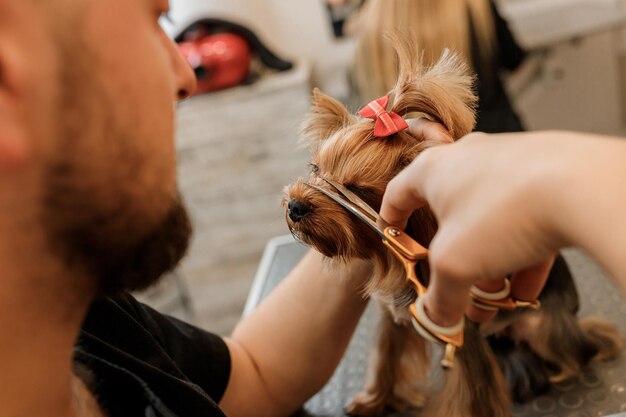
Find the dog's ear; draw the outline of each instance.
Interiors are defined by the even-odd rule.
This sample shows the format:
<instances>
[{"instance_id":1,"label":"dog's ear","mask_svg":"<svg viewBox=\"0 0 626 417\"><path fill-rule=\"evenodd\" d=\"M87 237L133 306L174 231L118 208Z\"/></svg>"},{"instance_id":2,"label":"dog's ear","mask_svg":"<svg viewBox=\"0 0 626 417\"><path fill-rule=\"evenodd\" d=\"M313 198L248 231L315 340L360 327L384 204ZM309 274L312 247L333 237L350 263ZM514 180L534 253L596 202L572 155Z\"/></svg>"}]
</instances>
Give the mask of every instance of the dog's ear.
<instances>
[{"instance_id":1,"label":"dog's ear","mask_svg":"<svg viewBox=\"0 0 626 417\"><path fill-rule=\"evenodd\" d=\"M301 136L303 141L311 146L326 139L343 127L355 122L355 117L349 113L345 106L337 100L321 92L319 89L315 88L313 92L311 112L301 126Z\"/></svg>"},{"instance_id":2,"label":"dog's ear","mask_svg":"<svg viewBox=\"0 0 626 417\"><path fill-rule=\"evenodd\" d=\"M475 78L472 74L467 64L456 54L449 50L445 50L439 60L433 65L429 67L424 66L422 54L418 52L418 48L409 41L409 37L396 34L388 35L397 52L399 61L399 78L392 92L395 98L391 110L403 116L409 113L423 113L444 125L454 139L458 139L473 130L476 118L475 113L477 98L472 89Z\"/></svg>"}]
</instances>

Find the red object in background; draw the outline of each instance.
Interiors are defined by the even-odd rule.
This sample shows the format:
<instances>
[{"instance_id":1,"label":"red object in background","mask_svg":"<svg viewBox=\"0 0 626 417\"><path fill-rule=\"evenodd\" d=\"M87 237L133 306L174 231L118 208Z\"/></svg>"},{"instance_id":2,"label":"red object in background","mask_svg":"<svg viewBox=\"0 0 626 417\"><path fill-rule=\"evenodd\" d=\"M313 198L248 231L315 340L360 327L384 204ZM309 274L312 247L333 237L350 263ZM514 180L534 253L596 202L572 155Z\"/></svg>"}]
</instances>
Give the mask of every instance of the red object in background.
<instances>
[{"instance_id":1,"label":"red object in background","mask_svg":"<svg viewBox=\"0 0 626 417\"><path fill-rule=\"evenodd\" d=\"M180 51L194 70L198 81L198 87L195 93L198 94L226 88L241 84L249 75L251 63L251 50L246 40L241 36L231 33L224 32L205 36L198 36L191 40L179 43Z\"/></svg>"}]
</instances>

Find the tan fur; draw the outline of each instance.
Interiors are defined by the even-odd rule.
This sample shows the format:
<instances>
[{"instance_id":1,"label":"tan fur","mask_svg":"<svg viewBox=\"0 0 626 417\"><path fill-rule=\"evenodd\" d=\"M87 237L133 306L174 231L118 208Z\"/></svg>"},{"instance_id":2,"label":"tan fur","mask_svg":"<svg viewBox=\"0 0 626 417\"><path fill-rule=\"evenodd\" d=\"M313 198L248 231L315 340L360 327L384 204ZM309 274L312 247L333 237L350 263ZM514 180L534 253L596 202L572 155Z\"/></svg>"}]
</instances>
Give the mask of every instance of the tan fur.
<instances>
[{"instance_id":1,"label":"tan fur","mask_svg":"<svg viewBox=\"0 0 626 417\"><path fill-rule=\"evenodd\" d=\"M345 410L352 415L382 415L388 407L398 411L404 411L411 407L421 406L425 405L428 388L426 377L428 373L428 358L426 343L410 326L396 324L388 311L384 311L379 331L378 344L372 356L364 391L356 395Z\"/></svg>"},{"instance_id":2,"label":"tan fur","mask_svg":"<svg viewBox=\"0 0 626 417\"><path fill-rule=\"evenodd\" d=\"M302 126L303 138L310 145L312 160L311 174L287 187L284 205L297 202L307 208L306 214L294 220L287 215L287 222L293 234L328 257L341 261L352 258L372 259L375 271L363 291L381 304L382 317L377 345L371 364L365 390L354 398L347 408L352 415L381 416L390 409L400 411L421 407L424 415L431 417L507 417L510 413L510 400L503 377L493 353L475 325L468 322L465 329L465 344L458 354L453 370L445 374L441 389L431 386L429 345L412 328L406 308L417 299L415 292L407 282L401 265L382 244L378 235L352 214L306 183L329 189L321 177L332 179L345 185L378 211L387 182L424 150L440 143L420 141L403 131L386 138L374 138L373 132L374 121L353 116L337 101L315 90L312 113ZM444 124L455 140L470 132L475 124L475 97L471 89L473 79L466 65L455 55L447 52L431 67L426 66L419 52L405 37L394 35L390 37L397 49L400 63L398 80L391 93L388 109L403 116L421 112ZM539 313L521 313L499 318L491 325L484 325L480 332L505 335L518 343L528 344L541 358L554 364L560 370L552 376L554 380L578 375L586 351L571 353L560 343L564 337L586 347L594 339L598 358L612 358L621 348L617 330L604 322L585 321L580 325L575 315L575 308L565 311L556 299L556 309L547 308ZM428 208L421 208L410 217L408 231L422 245L428 246L437 229L436 220ZM429 273L427 262L417 265L420 275L427 285Z\"/></svg>"},{"instance_id":3,"label":"tan fur","mask_svg":"<svg viewBox=\"0 0 626 417\"><path fill-rule=\"evenodd\" d=\"M540 310L536 312L529 312L517 318L508 327L512 337L518 343L526 343L543 359L552 364L554 369L550 376L550 381L554 383L563 381L578 376L584 366L580 359L583 352L577 351L576 347L581 346L583 342L588 343L598 351L592 355L593 359L603 361L615 359L624 348L622 338L616 326L603 319L595 317L589 317L578 319L575 315L549 312Z\"/></svg>"},{"instance_id":4,"label":"tan fur","mask_svg":"<svg viewBox=\"0 0 626 417\"><path fill-rule=\"evenodd\" d=\"M595 317L586 317L579 320L581 328L588 338L592 339L594 343L599 349L594 359L601 361L607 361L612 360L619 356L624 348L624 342L616 326L601 318Z\"/></svg>"}]
</instances>

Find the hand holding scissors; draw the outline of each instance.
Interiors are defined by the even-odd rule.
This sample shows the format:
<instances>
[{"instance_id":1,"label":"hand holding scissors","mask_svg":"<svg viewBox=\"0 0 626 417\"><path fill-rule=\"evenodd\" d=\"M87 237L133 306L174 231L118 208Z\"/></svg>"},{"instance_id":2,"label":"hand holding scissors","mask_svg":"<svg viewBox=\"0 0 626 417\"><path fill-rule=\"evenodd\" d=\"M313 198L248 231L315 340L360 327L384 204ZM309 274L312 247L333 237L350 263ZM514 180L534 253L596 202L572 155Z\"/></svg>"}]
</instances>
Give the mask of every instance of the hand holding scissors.
<instances>
[{"instance_id":1,"label":"hand holding scissors","mask_svg":"<svg viewBox=\"0 0 626 417\"><path fill-rule=\"evenodd\" d=\"M402 264L405 270L407 280L414 288L417 295L417 301L409 306L409 310L414 327L421 335L430 340L445 345L445 352L441 363L444 368L448 368L452 366L456 349L462 347L463 341L464 319L452 326L444 327L436 324L430 320L424 307L424 298L428 288L421 282L416 273L417 261L428 258L428 250L414 240L406 233L396 226L390 225L381 218L378 213L359 197L338 182L325 178L321 178L332 187L333 192L312 184L308 185L329 197L349 211L375 231L381 238L382 242ZM488 310L501 308L510 310L520 307L538 307L538 302L526 302L515 300L511 297L509 291L500 291L496 293L491 293L473 288L469 295L477 306Z\"/></svg>"}]
</instances>

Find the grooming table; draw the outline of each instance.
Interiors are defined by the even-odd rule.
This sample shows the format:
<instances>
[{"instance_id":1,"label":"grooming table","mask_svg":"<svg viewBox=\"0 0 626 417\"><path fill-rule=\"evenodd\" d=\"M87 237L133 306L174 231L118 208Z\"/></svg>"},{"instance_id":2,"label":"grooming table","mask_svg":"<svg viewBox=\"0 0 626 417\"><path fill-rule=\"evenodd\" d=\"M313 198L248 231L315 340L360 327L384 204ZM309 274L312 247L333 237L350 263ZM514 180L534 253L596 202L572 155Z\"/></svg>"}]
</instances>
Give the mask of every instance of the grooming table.
<instances>
[{"instance_id":1,"label":"grooming table","mask_svg":"<svg viewBox=\"0 0 626 417\"><path fill-rule=\"evenodd\" d=\"M626 417L626 359L623 355L615 361L606 363L596 363L577 380L558 384L547 394L525 404L515 404L511 413L515 417L599 417L619 413L619 417ZM370 303L357 328L344 357L332 378L322 390L306 403L300 416L329 417L346 416L343 408L353 395L362 389L369 357L379 317L375 306ZM564 255L575 278L581 298L580 316L597 315L611 320L626 335L626 303L621 297L619 292L595 263L578 250L565 250ZM290 271L307 251L306 247L294 241L291 236L281 236L268 242L249 295L244 314L249 313ZM394 414L394 417L416 417L415 413Z\"/></svg>"}]
</instances>

